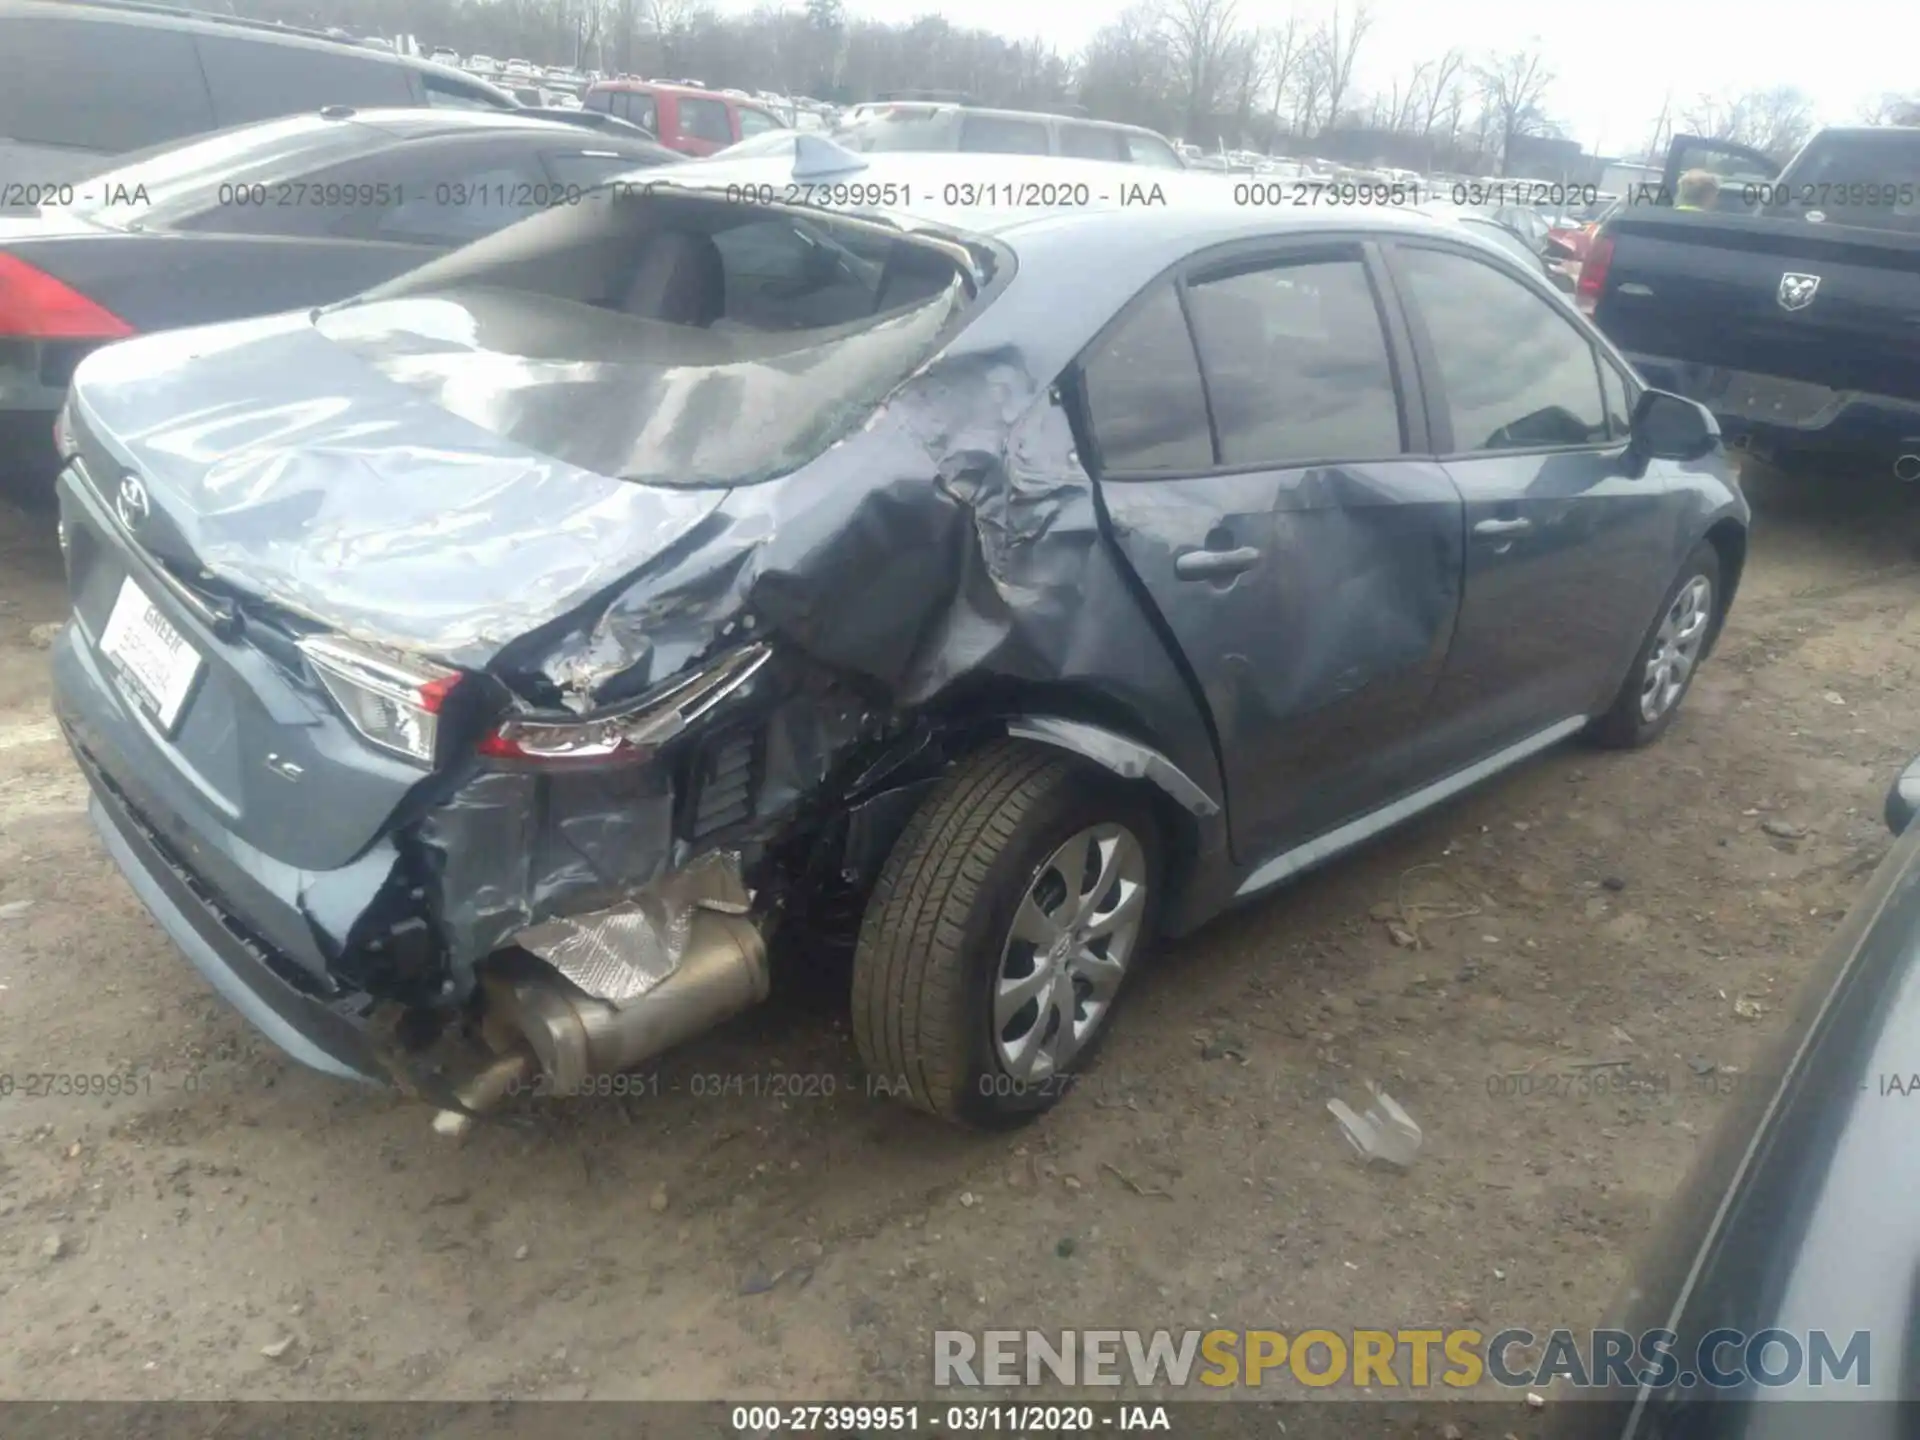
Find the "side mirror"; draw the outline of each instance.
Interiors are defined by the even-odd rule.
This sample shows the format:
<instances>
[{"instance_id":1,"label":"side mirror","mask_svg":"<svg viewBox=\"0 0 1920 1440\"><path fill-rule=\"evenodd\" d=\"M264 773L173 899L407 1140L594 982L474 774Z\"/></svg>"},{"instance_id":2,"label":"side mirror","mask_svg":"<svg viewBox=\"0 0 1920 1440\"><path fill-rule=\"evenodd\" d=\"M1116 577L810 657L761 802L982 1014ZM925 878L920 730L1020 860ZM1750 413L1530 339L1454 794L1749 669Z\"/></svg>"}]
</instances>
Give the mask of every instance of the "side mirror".
<instances>
[{"instance_id":1,"label":"side mirror","mask_svg":"<svg viewBox=\"0 0 1920 1440\"><path fill-rule=\"evenodd\" d=\"M1920 757L1916 757L1897 779L1887 794L1885 805L1885 820L1890 831L1897 836L1905 833L1920 810Z\"/></svg>"},{"instance_id":2,"label":"side mirror","mask_svg":"<svg viewBox=\"0 0 1920 1440\"><path fill-rule=\"evenodd\" d=\"M1720 429L1712 413L1694 401L1666 391L1648 389L1641 394L1631 420L1631 448L1643 461L1654 459L1688 461L1699 459L1713 452L1720 444Z\"/></svg>"}]
</instances>

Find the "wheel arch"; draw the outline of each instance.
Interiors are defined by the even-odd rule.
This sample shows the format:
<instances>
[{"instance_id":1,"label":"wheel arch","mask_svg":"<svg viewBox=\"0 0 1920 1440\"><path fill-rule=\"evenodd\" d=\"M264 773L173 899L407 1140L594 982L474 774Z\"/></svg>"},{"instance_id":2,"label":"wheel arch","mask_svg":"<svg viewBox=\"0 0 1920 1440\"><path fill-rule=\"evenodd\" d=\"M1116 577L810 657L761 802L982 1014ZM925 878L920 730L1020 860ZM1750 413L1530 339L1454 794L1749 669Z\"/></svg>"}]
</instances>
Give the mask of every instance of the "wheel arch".
<instances>
[{"instance_id":1,"label":"wheel arch","mask_svg":"<svg viewBox=\"0 0 1920 1440\"><path fill-rule=\"evenodd\" d=\"M1717 599L1713 633L1709 641L1709 652L1717 641L1736 594L1744 568L1747 552L1747 527L1734 517L1725 516L1710 526L1703 538L1716 551L1721 571L1721 582Z\"/></svg>"}]
</instances>

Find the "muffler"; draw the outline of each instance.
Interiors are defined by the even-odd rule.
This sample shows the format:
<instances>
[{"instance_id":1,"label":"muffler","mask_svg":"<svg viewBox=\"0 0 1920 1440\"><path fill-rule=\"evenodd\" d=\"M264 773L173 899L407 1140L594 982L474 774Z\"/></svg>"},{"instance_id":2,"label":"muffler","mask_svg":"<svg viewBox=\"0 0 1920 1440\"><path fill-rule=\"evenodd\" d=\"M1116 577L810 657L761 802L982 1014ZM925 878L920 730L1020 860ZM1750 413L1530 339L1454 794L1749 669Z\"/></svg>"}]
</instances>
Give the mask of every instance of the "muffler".
<instances>
[{"instance_id":1,"label":"muffler","mask_svg":"<svg viewBox=\"0 0 1920 1440\"><path fill-rule=\"evenodd\" d=\"M1894 461L1893 472L1896 479L1909 483L1920 481L1920 454L1908 453L1900 456Z\"/></svg>"},{"instance_id":2,"label":"muffler","mask_svg":"<svg viewBox=\"0 0 1920 1440\"><path fill-rule=\"evenodd\" d=\"M674 972L635 998L620 1004L594 997L553 969L542 973L498 971L482 979L486 1003L485 1032L495 1048L509 1054L519 1047L530 1050L540 1074L538 1089L559 1096L584 1094L595 1077L625 1072L768 998L770 973L764 939L747 916L698 909L687 920L685 944Z\"/></svg>"}]
</instances>

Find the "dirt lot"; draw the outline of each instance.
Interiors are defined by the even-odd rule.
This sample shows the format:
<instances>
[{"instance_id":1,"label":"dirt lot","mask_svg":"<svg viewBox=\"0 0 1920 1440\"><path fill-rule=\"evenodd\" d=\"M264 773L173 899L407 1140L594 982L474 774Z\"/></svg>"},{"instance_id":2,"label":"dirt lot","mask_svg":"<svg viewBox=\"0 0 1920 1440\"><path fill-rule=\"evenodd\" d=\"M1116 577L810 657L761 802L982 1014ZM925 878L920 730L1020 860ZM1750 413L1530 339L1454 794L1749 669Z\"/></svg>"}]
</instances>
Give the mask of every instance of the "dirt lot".
<instances>
[{"instance_id":1,"label":"dirt lot","mask_svg":"<svg viewBox=\"0 0 1920 1440\"><path fill-rule=\"evenodd\" d=\"M874 1397L924 1392L934 1326L1590 1324L1793 986L1885 846L1878 812L1887 781L1920 742L1915 709L1918 511L1889 483L1838 483L1829 497L1766 490L1747 579L1730 628L1667 741L1636 755L1565 749L1180 946L1139 985L1094 1081L1031 1131L998 1140L959 1135L864 1093L847 1031L827 1004L753 1016L660 1070L658 1095L513 1112L460 1147L435 1139L424 1110L300 1071L258 1040L173 952L105 860L83 815L83 789L48 719L43 629L65 611L51 539L9 514L0 529L0 982L0 1183L0 1396L33 1398ZM1329 1094L1360 1100L1376 1078L1426 1127L1426 1151L1405 1176L1354 1165L1324 1105ZM147 1076L132 1098L25 1097L25 1075ZM1593 1074L1634 1076L1644 1088L1580 1093ZM809 1076L801 1097L773 1094L778 1076Z\"/></svg>"}]
</instances>

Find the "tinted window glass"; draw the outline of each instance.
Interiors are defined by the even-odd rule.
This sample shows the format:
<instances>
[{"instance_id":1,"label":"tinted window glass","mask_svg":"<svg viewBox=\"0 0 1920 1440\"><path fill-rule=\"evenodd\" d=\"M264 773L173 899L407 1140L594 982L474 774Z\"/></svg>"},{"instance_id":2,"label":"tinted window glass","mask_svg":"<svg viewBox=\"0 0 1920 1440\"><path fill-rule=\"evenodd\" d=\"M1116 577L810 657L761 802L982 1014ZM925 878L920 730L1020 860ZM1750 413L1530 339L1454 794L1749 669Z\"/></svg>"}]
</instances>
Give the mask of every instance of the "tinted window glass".
<instances>
[{"instance_id":1,"label":"tinted window glass","mask_svg":"<svg viewBox=\"0 0 1920 1440\"><path fill-rule=\"evenodd\" d=\"M658 157L615 155L592 152L561 152L547 154L543 159L555 182L562 187L587 189L639 167L662 163Z\"/></svg>"},{"instance_id":2,"label":"tinted window glass","mask_svg":"<svg viewBox=\"0 0 1920 1440\"><path fill-rule=\"evenodd\" d=\"M350 214L336 234L394 242L451 246L469 243L548 207L540 202L553 198L543 174L535 170L533 157L504 158L494 153L457 158L439 153L409 156L384 177L402 197L397 205Z\"/></svg>"},{"instance_id":3,"label":"tinted window glass","mask_svg":"<svg viewBox=\"0 0 1920 1440\"><path fill-rule=\"evenodd\" d=\"M1158 166L1164 168L1183 168L1179 157L1168 143L1154 136L1129 133L1125 136L1128 153L1127 157L1132 163Z\"/></svg>"},{"instance_id":4,"label":"tinted window glass","mask_svg":"<svg viewBox=\"0 0 1920 1440\"><path fill-rule=\"evenodd\" d=\"M1304 463L1313 460L1362 459L1398 455L1403 448L1398 407L1386 341L1364 266L1357 258L1297 263L1242 272L1190 284L1188 300L1212 403L1223 465Z\"/></svg>"},{"instance_id":5,"label":"tinted window glass","mask_svg":"<svg viewBox=\"0 0 1920 1440\"><path fill-rule=\"evenodd\" d=\"M1831 134L1813 145L1795 167L1791 183L1769 190L1785 202L1775 212L1803 216L1810 211L1823 213L1827 223L1875 228L1920 230L1920 149L1910 132L1893 131L1880 135ZM1723 193L1741 188L1723 184Z\"/></svg>"},{"instance_id":6,"label":"tinted window glass","mask_svg":"<svg viewBox=\"0 0 1920 1440\"><path fill-rule=\"evenodd\" d=\"M1617 369L1603 358L1600 363L1602 386L1610 434L1614 439L1627 437L1630 428L1631 408L1626 383Z\"/></svg>"},{"instance_id":7,"label":"tinted window glass","mask_svg":"<svg viewBox=\"0 0 1920 1440\"><path fill-rule=\"evenodd\" d=\"M616 92L612 98L612 112L616 117L625 119L658 134L657 102L654 96L648 93Z\"/></svg>"},{"instance_id":8,"label":"tinted window glass","mask_svg":"<svg viewBox=\"0 0 1920 1440\"><path fill-rule=\"evenodd\" d=\"M597 90L592 90L583 98L583 108L609 113L613 113L613 92Z\"/></svg>"},{"instance_id":9,"label":"tinted window glass","mask_svg":"<svg viewBox=\"0 0 1920 1440\"><path fill-rule=\"evenodd\" d=\"M890 241L835 240L816 226L781 219L741 223L713 236L722 257L727 316L724 322L768 330L811 329L831 322L831 316L872 312Z\"/></svg>"},{"instance_id":10,"label":"tinted window glass","mask_svg":"<svg viewBox=\"0 0 1920 1440\"><path fill-rule=\"evenodd\" d=\"M177 224L185 228L278 233L273 227L292 223L299 196L288 187L323 167L379 144L379 137L356 123L326 121L303 115L216 133L129 159L97 180L73 208L98 223L117 226ZM145 199L127 199L140 191Z\"/></svg>"},{"instance_id":11,"label":"tinted window glass","mask_svg":"<svg viewBox=\"0 0 1920 1440\"><path fill-rule=\"evenodd\" d=\"M1461 452L1593 443L1607 437L1594 349L1557 306L1487 263L1440 251L1402 247L1399 256L1436 353L1452 423L1454 448Z\"/></svg>"},{"instance_id":12,"label":"tinted window glass","mask_svg":"<svg viewBox=\"0 0 1920 1440\"><path fill-rule=\"evenodd\" d=\"M1177 297L1170 284L1161 284L1083 366L1089 418L1104 469L1111 472L1189 472L1210 468L1214 461L1200 374L1191 336Z\"/></svg>"},{"instance_id":13,"label":"tinted window glass","mask_svg":"<svg viewBox=\"0 0 1920 1440\"><path fill-rule=\"evenodd\" d=\"M682 137L728 145L733 139L725 105L717 100L683 97L677 100L678 130Z\"/></svg>"},{"instance_id":14,"label":"tinted window glass","mask_svg":"<svg viewBox=\"0 0 1920 1440\"><path fill-rule=\"evenodd\" d=\"M870 116L844 137L849 147L862 152L926 151L949 149L952 143L952 115L932 108L894 108Z\"/></svg>"},{"instance_id":15,"label":"tinted window glass","mask_svg":"<svg viewBox=\"0 0 1920 1440\"><path fill-rule=\"evenodd\" d=\"M1124 132L1094 126L1062 124L1059 128L1061 151L1063 155L1079 158L1123 162L1129 159Z\"/></svg>"},{"instance_id":16,"label":"tinted window glass","mask_svg":"<svg viewBox=\"0 0 1920 1440\"><path fill-rule=\"evenodd\" d=\"M428 74L422 77L428 104L432 107L477 110L488 110L508 108L476 87L464 86L449 78Z\"/></svg>"},{"instance_id":17,"label":"tinted window glass","mask_svg":"<svg viewBox=\"0 0 1920 1440\"><path fill-rule=\"evenodd\" d=\"M215 120L190 35L161 28L74 17L7 16L3 25L4 76L0 76L0 135L26 143L67 146L117 155L215 128Z\"/></svg>"},{"instance_id":18,"label":"tinted window glass","mask_svg":"<svg viewBox=\"0 0 1920 1440\"><path fill-rule=\"evenodd\" d=\"M410 106L415 103L407 69L397 64L356 54L343 47L338 54L324 48L260 42L222 36L199 37L198 46L220 124L232 125L318 109L328 105L373 106Z\"/></svg>"},{"instance_id":19,"label":"tinted window glass","mask_svg":"<svg viewBox=\"0 0 1920 1440\"><path fill-rule=\"evenodd\" d=\"M1050 150L1045 124L1025 120L983 115L967 115L963 121L960 138L960 149L967 152L1029 154L1046 155Z\"/></svg>"},{"instance_id":20,"label":"tinted window glass","mask_svg":"<svg viewBox=\"0 0 1920 1440\"><path fill-rule=\"evenodd\" d=\"M764 133L771 130L783 128L776 119L764 112L743 107L738 113L742 138Z\"/></svg>"}]
</instances>

